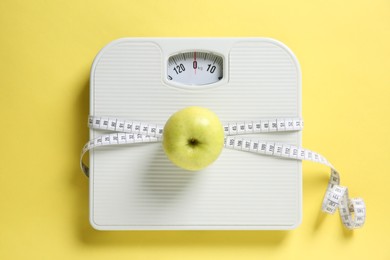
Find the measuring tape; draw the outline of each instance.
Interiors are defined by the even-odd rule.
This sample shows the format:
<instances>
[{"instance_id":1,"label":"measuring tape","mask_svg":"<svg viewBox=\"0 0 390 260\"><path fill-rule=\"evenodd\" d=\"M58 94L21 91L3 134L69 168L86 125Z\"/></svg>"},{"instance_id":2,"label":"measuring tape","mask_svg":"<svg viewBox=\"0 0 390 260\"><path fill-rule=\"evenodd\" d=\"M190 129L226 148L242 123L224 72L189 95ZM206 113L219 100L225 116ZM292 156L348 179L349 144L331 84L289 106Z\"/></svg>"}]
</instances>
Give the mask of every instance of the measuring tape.
<instances>
[{"instance_id":1,"label":"measuring tape","mask_svg":"<svg viewBox=\"0 0 390 260\"><path fill-rule=\"evenodd\" d=\"M232 122L223 125L225 134L224 145L225 148L255 153L263 155L296 160L307 160L323 164L331 168L331 173L326 192L322 204L322 211L330 214L334 214L338 208L342 222L348 229L360 228L364 225L366 216L366 207L362 198L349 198L347 187L340 186L340 175L328 160L320 154L303 148L298 146L276 142L272 142L240 137L240 135L273 132L278 132L299 131L303 129L303 120L300 118L277 118L252 121ZM162 140L164 126L148 122L132 121L106 117L89 116L88 121L89 128L116 132L114 133L102 135L87 142L83 148L80 159L80 166L85 175L89 177L89 168L83 161L83 157L89 150L97 148L101 146L114 145L144 143L161 142Z\"/></svg>"}]
</instances>

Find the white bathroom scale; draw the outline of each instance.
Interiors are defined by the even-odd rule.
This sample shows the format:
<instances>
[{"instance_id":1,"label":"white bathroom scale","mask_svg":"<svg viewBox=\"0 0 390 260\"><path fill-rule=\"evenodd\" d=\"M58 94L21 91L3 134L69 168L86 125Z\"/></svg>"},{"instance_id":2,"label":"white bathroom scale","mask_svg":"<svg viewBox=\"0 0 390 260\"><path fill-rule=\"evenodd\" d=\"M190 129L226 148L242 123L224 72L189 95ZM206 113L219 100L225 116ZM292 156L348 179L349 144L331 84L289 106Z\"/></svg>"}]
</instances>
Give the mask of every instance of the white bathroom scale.
<instances>
[{"instance_id":1,"label":"white bathroom scale","mask_svg":"<svg viewBox=\"0 0 390 260\"><path fill-rule=\"evenodd\" d=\"M296 57L285 45L275 40L263 38L123 38L110 43L100 51L93 63L90 78L90 115L121 118L141 122L145 121L163 125L174 112L189 106L205 107L216 113L222 122L275 118L301 118L301 71ZM178 168L170 162L164 153L161 142L102 147L90 151L90 221L93 227L100 230L278 230L293 229L301 223L302 211L302 172L301 161L284 159L233 150L225 149L213 164L201 171L193 172ZM250 134L246 137L301 146L301 131ZM89 134L92 139L107 132L92 129Z\"/></svg>"}]
</instances>

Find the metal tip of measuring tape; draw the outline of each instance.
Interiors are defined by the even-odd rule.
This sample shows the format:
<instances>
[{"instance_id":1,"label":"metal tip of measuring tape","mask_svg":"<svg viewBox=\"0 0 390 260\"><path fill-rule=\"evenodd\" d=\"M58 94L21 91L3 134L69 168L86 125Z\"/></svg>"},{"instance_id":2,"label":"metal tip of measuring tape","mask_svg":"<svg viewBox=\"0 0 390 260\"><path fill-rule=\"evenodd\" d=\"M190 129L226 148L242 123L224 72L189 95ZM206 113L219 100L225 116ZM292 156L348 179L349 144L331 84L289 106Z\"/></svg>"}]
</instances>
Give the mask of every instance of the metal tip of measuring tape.
<instances>
[{"instance_id":1,"label":"metal tip of measuring tape","mask_svg":"<svg viewBox=\"0 0 390 260\"><path fill-rule=\"evenodd\" d=\"M89 167L84 164L82 164L82 170L86 177L89 178Z\"/></svg>"}]
</instances>

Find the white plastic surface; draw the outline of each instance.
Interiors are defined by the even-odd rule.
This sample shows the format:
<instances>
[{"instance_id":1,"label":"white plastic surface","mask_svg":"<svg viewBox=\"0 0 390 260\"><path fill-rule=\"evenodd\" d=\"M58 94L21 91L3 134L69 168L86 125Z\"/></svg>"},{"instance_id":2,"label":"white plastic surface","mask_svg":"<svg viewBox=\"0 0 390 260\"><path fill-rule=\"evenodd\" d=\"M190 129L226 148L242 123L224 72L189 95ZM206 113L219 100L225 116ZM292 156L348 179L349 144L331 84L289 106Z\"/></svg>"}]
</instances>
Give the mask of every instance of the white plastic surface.
<instances>
[{"instance_id":1,"label":"white plastic surface","mask_svg":"<svg viewBox=\"0 0 390 260\"><path fill-rule=\"evenodd\" d=\"M90 115L113 117L164 124L172 113L184 107L194 105L206 107L212 110L225 122L258 118L301 117L301 78L299 65L295 57L287 47L275 40L258 38L196 38L127 38L112 42L102 50L96 58L91 71L90 94ZM135 230L226 229L230 230L285 229L294 228L301 223L302 195L301 162L264 156L225 149L215 163L201 172L188 172L172 165L165 155L159 142L129 146L103 147L90 152L90 222L96 229L111 230ZM224 78L216 84L201 86L171 86L166 79L166 66L169 55L193 50L214 52L224 57ZM255 137L265 140L301 145L301 132L284 133L258 133ZM100 130L91 130L90 134L93 139L104 132Z\"/></svg>"}]
</instances>

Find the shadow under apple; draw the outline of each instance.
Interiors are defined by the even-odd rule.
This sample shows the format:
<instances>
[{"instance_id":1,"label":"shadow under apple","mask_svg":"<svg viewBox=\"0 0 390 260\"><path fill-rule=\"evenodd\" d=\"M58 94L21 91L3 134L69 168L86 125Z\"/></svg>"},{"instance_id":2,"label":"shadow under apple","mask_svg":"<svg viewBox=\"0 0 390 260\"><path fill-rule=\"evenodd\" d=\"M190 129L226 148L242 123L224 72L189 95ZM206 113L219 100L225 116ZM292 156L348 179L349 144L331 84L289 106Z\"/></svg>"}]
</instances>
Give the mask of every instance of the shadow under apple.
<instances>
[{"instance_id":1,"label":"shadow under apple","mask_svg":"<svg viewBox=\"0 0 390 260\"><path fill-rule=\"evenodd\" d=\"M171 163L165 154L161 144L160 143L155 145L154 154L150 155L150 160L145 171L141 173L139 186L143 191L149 195L150 201L157 202L162 206L173 203L184 195L189 186L193 183L198 175L197 172L188 171L180 168Z\"/></svg>"}]
</instances>

